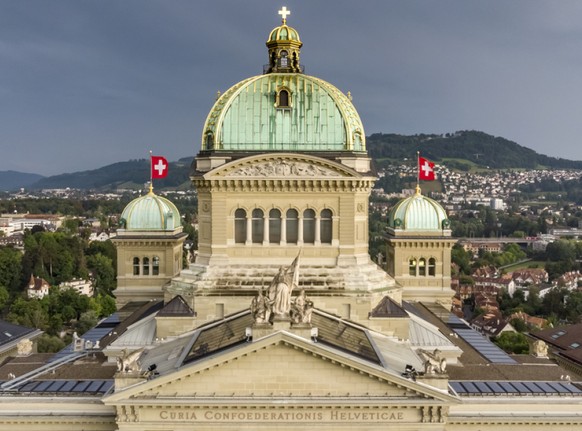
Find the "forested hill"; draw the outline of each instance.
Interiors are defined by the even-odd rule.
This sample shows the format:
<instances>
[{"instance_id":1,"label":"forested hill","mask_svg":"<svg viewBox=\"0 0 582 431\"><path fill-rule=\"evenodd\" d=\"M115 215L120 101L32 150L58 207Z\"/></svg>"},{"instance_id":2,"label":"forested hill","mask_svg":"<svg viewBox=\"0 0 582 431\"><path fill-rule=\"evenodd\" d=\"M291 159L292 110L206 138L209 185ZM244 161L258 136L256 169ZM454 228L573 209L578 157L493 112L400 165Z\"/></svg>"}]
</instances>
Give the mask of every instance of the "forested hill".
<instances>
[{"instance_id":1,"label":"forested hill","mask_svg":"<svg viewBox=\"0 0 582 431\"><path fill-rule=\"evenodd\" d=\"M500 137L495 137L479 131L461 131L450 134L440 135L419 134L411 136L391 134L373 134L367 138L368 153L375 161L378 168L391 163L399 163L404 159L414 159L418 150L427 158L437 162L443 162L452 169L468 170L473 164L494 169L522 168L529 169L545 167L554 168L582 169L582 161L573 161L541 155L532 150ZM31 189L70 188L103 190L122 189L141 189L149 179L149 160L142 159L116 163L98 169L64 174L43 178L33 184L27 183L26 187ZM175 189L190 189L189 175L192 156L175 162L170 162L168 177L162 180L156 180L156 189L170 188ZM13 188L26 186L11 184Z\"/></svg>"},{"instance_id":2,"label":"forested hill","mask_svg":"<svg viewBox=\"0 0 582 431\"><path fill-rule=\"evenodd\" d=\"M414 158L418 150L426 158L439 162L445 159L463 159L484 167L488 167L492 169L523 168L529 169L545 167L549 168L582 169L582 161L574 161L542 155L535 152L514 142L501 137L495 137L479 131L461 131L443 135L425 134L411 135L413 136L379 133L373 134L367 138L367 145L370 156L377 161L384 159L399 160L406 158Z\"/></svg>"},{"instance_id":3,"label":"forested hill","mask_svg":"<svg viewBox=\"0 0 582 431\"><path fill-rule=\"evenodd\" d=\"M140 189L150 178L150 161L143 159L115 163L98 169L64 174L44 178L29 186L34 189L69 188L106 190L119 189ZM175 162L169 162L168 177L154 181L157 189L190 187L189 173L192 156Z\"/></svg>"}]
</instances>

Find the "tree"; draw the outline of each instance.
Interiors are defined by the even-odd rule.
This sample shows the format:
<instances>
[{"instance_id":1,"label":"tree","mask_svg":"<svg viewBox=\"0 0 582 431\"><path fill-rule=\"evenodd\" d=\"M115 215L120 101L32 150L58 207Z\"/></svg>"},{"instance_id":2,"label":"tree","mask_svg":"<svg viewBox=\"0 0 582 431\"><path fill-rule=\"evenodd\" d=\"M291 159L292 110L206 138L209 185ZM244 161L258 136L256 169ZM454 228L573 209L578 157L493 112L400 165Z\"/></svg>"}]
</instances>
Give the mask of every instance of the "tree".
<instances>
[{"instance_id":1,"label":"tree","mask_svg":"<svg viewBox=\"0 0 582 431\"><path fill-rule=\"evenodd\" d=\"M98 252L98 253L87 258L87 265L92 275L94 281L94 285L97 292L110 295L116 286L116 277L112 259Z\"/></svg>"},{"instance_id":2,"label":"tree","mask_svg":"<svg viewBox=\"0 0 582 431\"><path fill-rule=\"evenodd\" d=\"M471 266L471 257L470 253L465 250L461 245L457 244L453 246L451 253L451 259L452 263L454 263L458 266L461 273L466 275L470 274Z\"/></svg>"},{"instance_id":3,"label":"tree","mask_svg":"<svg viewBox=\"0 0 582 431\"><path fill-rule=\"evenodd\" d=\"M15 249L12 247L0 247L0 285L6 288L10 292L16 293L22 285L22 255L20 251Z\"/></svg>"},{"instance_id":4,"label":"tree","mask_svg":"<svg viewBox=\"0 0 582 431\"><path fill-rule=\"evenodd\" d=\"M528 328L526 324L523 320L518 318L515 318L510 321L510 323L514 328L518 332L522 333L527 332Z\"/></svg>"},{"instance_id":5,"label":"tree","mask_svg":"<svg viewBox=\"0 0 582 431\"><path fill-rule=\"evenodd\" d=\"M77 323L76 327L78 335L82 335L97 324L98 320L97 315L94 310L90 310L83 313L80 317Z\"/></svg>"},{"instance_id":6,"label":"tree","mask_svg":"<svg viewBox=\"0 0 582 431\"><path fill-rule=\"evenodd\" d=\"M61 350L65 347L65 343L59 337L52 335L46 334L42 334L37 341L37 347L39 353L55 353Z\"/></svg>"},{"instance_id":7,"label":"tree","mask_svg":"<svg viewBox=\"0 0 582 431\"><path fill-rule=\"evenodd\" d=\"M551 289L545 295L542 302L542 310L544 315L549 316L553 315L561 317L565 315L565 298L568 293L568 289L556 287Z\"/></svg>"},{"instance_id":8,"label":"tree","mask_svg":"<svg viewBox=\"0 0 582 431\"><path fill-rule=\"evenodd\" d=\"M507 353L520 354L527 353L529 350L529 344L525 335L520 333L514 332L504 332L491 340Z\"/></svg>"},{"instance_id":9,"label":"tree","mask_svg":"<svg viewBox=\"0 0 582 431\"><path fill-rule=\"evenodd\" d=\"M0 285L0 314L7 304L9 300L10 296L7 288L5 287Z\"/></svg>"},{"instance_id":10,"label":"tree","mask_svg":"<svg viewBox=\"0 0 582 431\"><path fill-rule=\"evenodd\" d=\"M565 305L565 310L567 320L572 323L577 323L581 321L582 315L582 292L578 291L570 292L566 298Z\"/></svg>"}]
</instances>

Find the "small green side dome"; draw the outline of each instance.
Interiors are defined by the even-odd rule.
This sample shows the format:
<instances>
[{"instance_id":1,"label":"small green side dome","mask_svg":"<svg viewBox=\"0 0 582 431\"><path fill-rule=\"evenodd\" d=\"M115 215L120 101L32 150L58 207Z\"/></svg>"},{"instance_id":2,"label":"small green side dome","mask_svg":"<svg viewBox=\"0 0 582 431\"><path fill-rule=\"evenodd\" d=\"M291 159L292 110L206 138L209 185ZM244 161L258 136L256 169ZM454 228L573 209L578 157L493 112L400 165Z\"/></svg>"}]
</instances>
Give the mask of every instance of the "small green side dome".
<instances>
[{"instance_id":1,"label":"small green side dome","mask_svg":"<svg viewBox=\"0 0 582 431\"><path fill-rule=\"evenodd\" d=\"M388 227L401 230L434 231L440 231L450 228L450 223L443 207L436 201L420 194L420 189L417 187L417 192L412 196L399 201L391 210L388 216Z\"/></svg>"},{"instance_id":2,"label":"small green side dome","mask_svg":"<svg viewBox=\"0 0 582 431\"><path fill-rule=\"evenodd\" d=\"M270 34L267 42L282 41L290 41L301 42L298 33L295 29L284 24L280 26L273 29Z\"/></svg>"},{"instance_id":3,"label":"small green side dome","mask_svg":"<svg viewBox=\"0 0 582 431\"><path fill-rule=\"evenodd\" d=\"M152 190L148 194L137 198L130 202L125 208L122 213L120 222L121 228L129 231L133 230L138 231L173 231L178 228L181 228L181 218L178 210L172 202L165 198L155 195Z\"/></svg>"}]
</instances>

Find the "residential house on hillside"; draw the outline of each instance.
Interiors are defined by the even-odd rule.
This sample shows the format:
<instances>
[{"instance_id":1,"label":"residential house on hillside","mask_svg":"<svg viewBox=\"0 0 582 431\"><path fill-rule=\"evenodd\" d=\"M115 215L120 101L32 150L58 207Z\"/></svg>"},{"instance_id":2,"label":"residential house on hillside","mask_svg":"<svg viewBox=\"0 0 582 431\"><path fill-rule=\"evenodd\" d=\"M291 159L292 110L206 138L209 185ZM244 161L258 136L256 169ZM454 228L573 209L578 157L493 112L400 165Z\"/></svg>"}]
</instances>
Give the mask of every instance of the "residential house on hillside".
<instances>
[{"instance_id":1,"label":"residential house on hillside","mask_svg":"<svg viewBox=\"0 0 582 431\"><path fill-rule=\"evenodd\" d=\"M526 268L518 270L512 272L511 276L516 285L516 287L521 288L529 286L538 286L544 283L548 283L548 274L546 270L542 268Z\"/></svg>"},{"instance_id":2,"label":"residential house on hillside","mask_svg":"<svg viewBox=\"0 0 582 431\"><path fill-rule=\"evenodd\" d=\"M522 311L511 314L508 321L512 321L514 319L518 319L523 321L527 326L529 328L533 330L540 330L546 327L548 323L547 319L542 318L534 316L532 316Z\"/></svg>"},{"instance_id":3,"label":"residential house on hillside","mask_svg":"<svg viewBox=\"0 0 582 431\"><path fill-rule=\"evenodd\" d=\"M504 318L498 309L492 309L470 321L472 327L487 337L494 337L499 335L504 332L516 332L512 325L509 323L508 319Z\"/></svg>"},{"instance_id":4,"label":"residential house on hillside","mask_svg":"<svg viewBox=\"0 0 582 431\"><path fill-rule=\"evenodd\" d=\"M485 266L474 269L471 274L472 277L494 278L499 276L499 270L495 267L492 265L488 265L490 266Z\"/></svg>"},{"instance_id":5,"label":"residential house on hillside","mask_svg":"<svg viewBox=\"0 0 582 431\"><path fill-rule=\"evenodd\" d=\"M41 299L49 293L50 285L47 281L40 277L36 277L32 274L27 288L27 294L29 298L34 298Z\"/></svg>"},{"instance_id":6,"label":"residential house on hillside","mask_svg":"<svg viewBox=\"0 0 582 431\"><path fill-rule=\"evenodd\" d=\"M565 273L557 279L552 283L555 286L568 288L570 290L578 288L578 282L582 280L582 274L578 271L570 271Z\"/></svg>"},{"instance_id":7,"label":"residential house on hillside","mask_svg":"<svg viewBox=\"0 0 582 431\"><path fill-rule=\"evenodd\" d=\"M515 293L516 285L510 276L504 275L504 276L492 278L482 277L473 277L475 283L474 287L474 291L489 291L495 290L496 293L503 289L511 296Z\"/></svg>"}]
</instances>

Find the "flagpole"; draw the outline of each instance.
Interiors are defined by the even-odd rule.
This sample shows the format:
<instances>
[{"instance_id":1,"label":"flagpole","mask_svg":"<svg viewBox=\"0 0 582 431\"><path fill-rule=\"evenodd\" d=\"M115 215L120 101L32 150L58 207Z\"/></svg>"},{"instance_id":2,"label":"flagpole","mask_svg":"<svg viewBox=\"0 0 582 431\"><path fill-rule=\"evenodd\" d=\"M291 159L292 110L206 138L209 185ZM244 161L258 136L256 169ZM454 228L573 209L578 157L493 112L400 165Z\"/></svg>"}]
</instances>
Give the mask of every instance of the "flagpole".
<instances>
[{"instance_id":1,"label":"flagpole","mask_svg":"<svg viewBox=\"0 0 582 431\"><path fill-rule=\"evenodd\" d=\"M420 151L417 151L417 183L416 192L419 193L420 191L420 184L419 186L420 180Z\"/></svg>"},{"instance_id":2,"label":"flagpole","mask_svg":"<svg viewBox=\"0 0 582 431\"><path fill-rule=\"evenodd\" d=\"M150 181L149 192L152 193L153 193L153 175L152 156L152 152L150 149L149 153L150 159Z\"/></svg>"}]
</instances>

